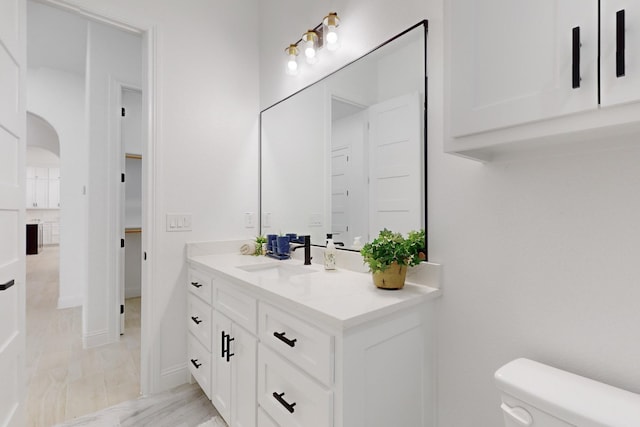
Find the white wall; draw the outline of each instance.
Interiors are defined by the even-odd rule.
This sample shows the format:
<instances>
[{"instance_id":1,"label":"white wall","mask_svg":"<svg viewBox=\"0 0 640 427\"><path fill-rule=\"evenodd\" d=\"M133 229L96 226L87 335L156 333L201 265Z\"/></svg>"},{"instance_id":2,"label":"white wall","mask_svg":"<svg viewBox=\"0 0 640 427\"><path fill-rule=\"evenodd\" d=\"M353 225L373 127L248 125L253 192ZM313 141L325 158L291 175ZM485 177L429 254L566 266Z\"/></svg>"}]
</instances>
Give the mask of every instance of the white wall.
<instances>
[{"instance_id":1,"label":"white wall","mask_svg":"<svg viewBox=\"0 0 640 427\"><path fill-rule=\"evenodd\" d=\"M432 261L443 264L443 296L438 303L438 425L442 427L501 426L498 394L492 381L495 369L515 357L528 357L640 393L638 326L640 322L640 271L636 266L640 253L640 228L635 225L640 214L640 170L637 166L640 150L634 149L521 160L517 162L483 165L443 153L443 88L442 1L405 1L400 8L397 3L361 0L330 1L330 5L343 19L343 32L358 34L357 46L347 52L366 50L422 18L429 19L428 65L429 73L429 224L429 248ZM275 33L265 33L261 41L261 104L266 106L319 76L313 72L293 79L283 73L281 49L326 11L327 5L301 5L294 1L261 1L262 26L276 29ZM325 67L337 67L348 59L342 58ZM357 39L344 36L343 47ZM276 26L265 18L280 16ZM302 8L314 9L307 14Z\"/></svg>"},{"instance_id":2,"label":"white wall","mask_svg":"<svg viewBox=\"0 0 640 427\"><path fill-rule=\"evenodd\" d=\"M87 273L87 248L85 239L86 221L86 198L83 194L83 188L87 183L87 149L85 119L85 103L84 76L77 74L43 67L36 69L29 69L27 73L27 110L46 119L58 134L60 147L60 166L61 174L60 203L62 208L60 212L60 281L58 307L64 308L82 305L83 300L83 289Z\"/></svg>"},{"instance_id":3,"label":"white wall","mask_svg":"<svg viewBox=\"0 0 640 427\"><path fill-rule=\"evenodd\" d=\"M156 229L150 231L153 248L146 248L153 275L153 301L143 302L143 317L147 306L150 311L151 324L144 326L153 350L142 357L152 361L150 393L185 382L187 377L186 356L186 293L185 242L193 240L222 240L255 236L257 229L245 229L243 212L258 212L257 164L258 84L257 0L226 2L219 0L191 0L187 2L163 2L160 6L156 0L69 0L70 4L146 30L151 30L156 36L154 49L157 56L156 80L157 116L155 158L156 167L154 203ZM193 233L165 233L165 216L167 212L191 212L193 216Z\"/></svg>"}]
</instances>

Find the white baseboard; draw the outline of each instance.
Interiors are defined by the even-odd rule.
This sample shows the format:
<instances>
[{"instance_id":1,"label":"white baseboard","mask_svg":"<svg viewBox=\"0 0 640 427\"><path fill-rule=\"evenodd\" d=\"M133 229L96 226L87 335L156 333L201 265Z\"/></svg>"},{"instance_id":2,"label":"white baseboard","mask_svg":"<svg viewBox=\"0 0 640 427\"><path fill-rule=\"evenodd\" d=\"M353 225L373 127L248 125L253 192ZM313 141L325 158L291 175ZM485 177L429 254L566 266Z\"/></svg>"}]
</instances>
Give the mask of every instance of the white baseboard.
<instances>
[{"instance_id":1,"label":"white baseboard","mask_svg":"<svg viewBox=\"0 0 640 427\"><path fill-rule=\"evenodd\" d=\"M162 370L160 374L160 381L159 383L161 391L168 390L187 383L189 372L188 367L186 363L182 363Z\"/></svg>"},{"instance_id":2,"label":"white baseboard","mask_svg":"<svg viewBox=\"0 0 640 427\"><path fill-rule=\"evenodd\" d=\"M89 333L83 336L83 344L84 348L90 348L105 345L110 343L109 339L109 335L107 330L98 331Z\"/></svg>"},{"instance_id":3,"label":"white baseboard","mask_svg":"<svg viewBox=\"0 0 640 427\"><path fill-rule=\"evenodd\" d=\"M83 297L80 295L74 295L70 296L63 296L59 297L57 304L57 309L62 309L76 307L83 305Z\"/></svg>"}]
</instances>

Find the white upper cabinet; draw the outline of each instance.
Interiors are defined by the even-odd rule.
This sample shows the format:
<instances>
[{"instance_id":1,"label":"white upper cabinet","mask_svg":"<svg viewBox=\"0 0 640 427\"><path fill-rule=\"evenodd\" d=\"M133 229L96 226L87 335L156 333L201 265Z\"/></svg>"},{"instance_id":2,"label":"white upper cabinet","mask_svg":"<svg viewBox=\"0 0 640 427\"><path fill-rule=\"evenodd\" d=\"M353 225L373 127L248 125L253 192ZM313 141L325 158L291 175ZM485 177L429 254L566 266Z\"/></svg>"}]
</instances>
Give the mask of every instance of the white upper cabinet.
<instances>
[{"instance_id":1,"label":"white upper cabinet","mask_svg":"<svg viewBox=\"0 0 640 427\"><path fill-rule=\"evenodd\" d=\"M515 2L511 0L451 0L447 5L446 15L448 24L447 49L450 54L447 63L449 115L445 151L483 160L490 160L498 153L525 148L555 147L562 142L580 143L586 139L600 138L640 128L640 31L640 4L635 0L609 0L601 2L601 11L597 0L524 0ZM625 24L621 24L621 9Z\"/></svg>"},{"instance_id":2,"label":"white upper cabinet","mask_svg":"<svg viewBox=\"0 0 640 427\"><path fill-rule=\"evenodd\" d=\"M636 0L608 0L601 3L601 105L604 107L636 101L640 99L640 3Z\"/></svg>"},{"instance_id":3,"label":"white upper cabinet","mask_svg":"<svg viewBox=\"0 0 640 427\"><path fill-rule=\"evenodd\" d=\"M453 137L461 136L596 108L597 100L598 12L596 0L576 0L532 1L492 0L479 2L475 0L454 0L451 7L452 43L452 113ZM576 64L580 73L579 88L573 86L574 28L579 28Z\"/></svg>"}]
</instances>

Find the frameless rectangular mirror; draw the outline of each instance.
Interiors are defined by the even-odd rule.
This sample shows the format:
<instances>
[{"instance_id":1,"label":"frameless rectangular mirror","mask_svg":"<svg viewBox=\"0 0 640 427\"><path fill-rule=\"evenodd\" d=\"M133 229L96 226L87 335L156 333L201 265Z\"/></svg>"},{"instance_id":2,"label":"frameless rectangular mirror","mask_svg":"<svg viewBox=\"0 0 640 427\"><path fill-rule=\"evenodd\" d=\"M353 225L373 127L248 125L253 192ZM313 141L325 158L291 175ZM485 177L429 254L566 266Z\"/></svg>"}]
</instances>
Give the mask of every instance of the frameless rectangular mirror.
<instances>
[{"instance_id":1,"label":"frameless rectangular mirror","mask_svg":"<svg viewBox=\"0 0 640 427\"><path fill-rule=\"evenodd\" d=\"M426 51L427 21L422 21L362 57L261 112L261 234L275 234L294 233L311 235L311 244L324 246L327 233L332 233L335 241L343 243L345 248L351 248L357 236L363 244L376 237L384 227L402 233L426 227Z\"/></svg>"}]
</instances>

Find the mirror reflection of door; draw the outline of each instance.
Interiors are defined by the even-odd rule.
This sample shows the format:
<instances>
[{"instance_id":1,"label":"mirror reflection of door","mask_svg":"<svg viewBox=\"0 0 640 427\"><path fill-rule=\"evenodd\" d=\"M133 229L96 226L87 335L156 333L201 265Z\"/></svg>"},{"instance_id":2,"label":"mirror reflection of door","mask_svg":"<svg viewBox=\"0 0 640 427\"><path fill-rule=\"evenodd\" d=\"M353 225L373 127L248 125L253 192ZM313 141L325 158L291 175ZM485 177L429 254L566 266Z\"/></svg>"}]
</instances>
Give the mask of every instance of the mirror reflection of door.
<instances>
[{"instance_id":1,"label":"mirror reflection of door","mask_svg":"<svg viewBox=\"0 0 640 427\"><path fill-rule=\"evenodd\" d=\"M415 195L422 194L422 156L415 155L422 151L421 133L422 119L419 94L415 93L398 97L367 107L333 97L332 102L331 158L331 229L335 240L351 245L355 237L361 236L363 242L372 241L384 227L402 233L421 228L423 215L421 199Z\"/></svg>"},{"instance_id":2,"label":"mirror reflection of door","mask_svg":"<svg viewBox=\"0 0 640 427\"><path fill-rule=\"evenodd\" d=\"M424 194L423 187L422 170L423 156L417 154L422 152L421 132L422 120L420 97L417 92L388 100L370 107L370 138L369 142L371 154L370 197L372 201L370 208L370 240L376 237L382 229L387 228L396 232L406 233L412 230L420 229L424 217L421 198L417 195Z\"/></svg>"},{"instance_id":3,"label":"mirror reflection of door","mask_svg":"<svg viewBox=\"0 0 640 427\"><path fill-rule=\"evenodd\" d=\"M351 245L356 236L366 237L368 232L368 211L366 207L368 203L367 179L368 175L366 134L367 120L366 107L334 96L331 103L332 108L331 113L332 118L331 137L331 225L334 241L343 243L347 246Z\"/></svg>"}]
</instances>

